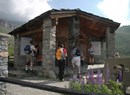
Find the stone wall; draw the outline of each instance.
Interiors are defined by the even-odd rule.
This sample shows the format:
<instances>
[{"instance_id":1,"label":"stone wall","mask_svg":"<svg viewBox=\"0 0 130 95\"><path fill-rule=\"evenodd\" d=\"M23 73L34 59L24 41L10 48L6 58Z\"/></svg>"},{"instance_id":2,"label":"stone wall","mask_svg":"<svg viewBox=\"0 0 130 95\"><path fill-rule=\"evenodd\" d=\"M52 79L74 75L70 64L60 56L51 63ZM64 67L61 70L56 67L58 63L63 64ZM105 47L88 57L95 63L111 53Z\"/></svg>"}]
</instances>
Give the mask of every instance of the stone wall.
<instances>
[{"instance_id":1,"label":"stone wall","mask_svg":"<svg viewBox=\"0 0 130 95\"><path fill-rule=\"evenodd\" d=\"M49 19L44 20L43 27L43 41L42 45L43 45L42 49L42 53L43 57L42 64L43 70L42 68L43 74L43 75L47 77L56 78L56 76L54 72L55 70L55 58L56 44L56 26L52 26L52 20L48 18Z\"/></svg>"},{"instance_id":2,"label":"stone wall","mask_svg":"<svg viewBox=\"0 0 130 95\"><path fill-rule=\"evenodd\" d=\"M106 36L106 51L107 55L106 53L107 58L113 58L115 51L115 33L116 32L112 31L113 30L108 27L107 29Z\"/></svg>"},{"instance_id":3,"label":"stone wall","mask_svg":"<svg viewBox=\"0 0 130 95\"><path fill-rule=\"evenodd\" d=\"M0 77L8 77L8 39L9 35L1 33L0 34ZM6 89L6 83L2 82L0 82L0 95L5 95Z\"/></svg>"},{"instance_id":4,"label":"stone wall","mask_svg":"<svg viewBox=\"0 0 130 95\"><path fill-rule=\"evenodd\" d=\"M129 65L130 61L130 58L114 58L116 59L112 58L108 58L110 59L106 59L106 62L105 67L103 71L104 71L104 73L105 77L107 73L108 74L107 72L106 74L106 70L108 72L107 69L107 67L109 71L109 77L110 79L114 79L115 81L114 75L115 77L115 70L119 69L118 68L121 70L123 70L123 78L122 85L124 90L126 90L127 87L130 86L130 80L129 82L130 78L130 63ZM123 66L123 68L119 68L120 66ZM113 68L116 67L116 69Z\"/></svg>"},{"instance_id":5,"label":"stone wall","mask_svg":"<svg viewBox=\"0 0 130 95\"><path fill-rule=\"evenodd\" d=\"M106 30L106 40L105 41L101 41L101 55L97 56L96 54L95 59L96 63L105 63L105 59L112 58L113 58L115 51L115 33L109 26Z\"/></svg>"},{"instance_id":6,"label":"stone wall","mask_svg":"<svg viewBox=\"0 0 130 95\"><path fill-rule=\"evenodd\" d=\"M78 44L79 44L78 41L78 37L80 34L80 24L79 26L80 22L79 24L79 18L75 17L71 17L73 18L70 18L69 23L69 50L67 51L72 51L73 47ZM71 59L73 58L68 57L68 59L71 63ZM71 55L71 52L68 52L68 55Z\"/></svg>"},{"instance_id":7,"label":"stone wall","mask_svg":"<svg viewBox=\"0 0 130 95\"><path fill-rule=\"evenodd\" d=\"M25 63L27 61L25 59L26 57L27 56L23 57L20 55L20 49L21 45L20 41L21 43L21 39L19 35L20 34L18 34L14 36L15 38L14 46L15 44L14 51L14 67L16 68L21 64ZM25 62L23 62L24 60Z\"/></svg>"}]
</instances>

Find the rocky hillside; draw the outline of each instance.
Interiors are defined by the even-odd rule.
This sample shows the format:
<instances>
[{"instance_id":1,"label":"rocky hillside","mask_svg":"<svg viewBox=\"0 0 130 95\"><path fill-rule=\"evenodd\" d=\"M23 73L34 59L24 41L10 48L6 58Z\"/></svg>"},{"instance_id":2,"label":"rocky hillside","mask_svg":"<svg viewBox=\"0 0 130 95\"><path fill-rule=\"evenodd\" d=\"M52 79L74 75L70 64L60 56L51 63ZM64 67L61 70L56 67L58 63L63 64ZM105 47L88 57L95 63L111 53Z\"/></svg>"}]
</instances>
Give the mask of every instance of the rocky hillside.
<instances>
[{"instance_id":1,"label":"rocky hillside","mask_svg":"<svg viewBox=\"0 0 130 95\"><path fill-rule=\"evenodd\" d=\"M6 20L0 19L0 32L4 33L8 33L9 32L15 28L17 27L17 26L10 22Z\"/></svg>"},{"instance_id":2,"label":"rocky hillside","mask_svg":"<svg viewBox=\"0 0 130 95\"><path fill-rule=\"evenodd\" d=\"M14 29L23 24L22 22L15 22L6 20L0 19L0 33L7 33L7 34L13 30ZM14 39L12 35L9 39L9 55L13 55L14 41Z\"/></svg>"},{"instance_id":3,"label":"rocky hillside","mask_svg":"<svg viewBox=\"0 0 130 95\"><path fill-rule=\"evenodd\" d=\"M7 33L20 26L25 23L23 22L12 21L1 19L0 20L0 32L5 33Z\"/></svg>"}]
</instances>

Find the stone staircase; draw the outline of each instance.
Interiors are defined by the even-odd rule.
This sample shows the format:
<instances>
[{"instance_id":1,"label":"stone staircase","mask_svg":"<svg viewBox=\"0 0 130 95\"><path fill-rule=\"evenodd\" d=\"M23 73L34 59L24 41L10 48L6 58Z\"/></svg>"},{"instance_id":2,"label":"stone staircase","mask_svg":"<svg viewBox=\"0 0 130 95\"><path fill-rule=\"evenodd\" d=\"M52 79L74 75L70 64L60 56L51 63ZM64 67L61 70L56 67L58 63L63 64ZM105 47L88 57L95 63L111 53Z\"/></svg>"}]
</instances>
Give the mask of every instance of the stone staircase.
<instances>
[{"instance_id":1,"label":"stone staircase","mask_svg":"<svg viewBox=\"0 0 130 95\"><path fill-rule=\"evenodd\" d=\"M26 73L24 69L22 68L16 68L18 69L13 68L11 69L9 69L8 73L8 77L21 78L26 77L30 77L35 75L36 74L32 72Z\"/></svg>"}]
</instances>

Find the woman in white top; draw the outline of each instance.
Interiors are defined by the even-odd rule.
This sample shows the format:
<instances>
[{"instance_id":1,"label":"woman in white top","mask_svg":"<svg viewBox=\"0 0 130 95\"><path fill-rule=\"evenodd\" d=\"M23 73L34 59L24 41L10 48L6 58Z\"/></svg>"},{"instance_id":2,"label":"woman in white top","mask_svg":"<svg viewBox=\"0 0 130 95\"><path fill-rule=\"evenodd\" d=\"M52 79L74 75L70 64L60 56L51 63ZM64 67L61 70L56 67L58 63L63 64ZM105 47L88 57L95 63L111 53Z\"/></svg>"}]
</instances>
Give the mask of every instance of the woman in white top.
<instances>
[{"instance_id":1,"label":"woman in white top","mask_svg":"<svg viewBox=\"0 0 130 95\"><path fill-rule=\"evenodd\" d=\"M81 60L79 47L77 46L78 47L74 47L74 49L72 51L72 60L71 60L74 71L74 73L76 73L80 74L80 64Z\"/></svg>"}]
</instances>

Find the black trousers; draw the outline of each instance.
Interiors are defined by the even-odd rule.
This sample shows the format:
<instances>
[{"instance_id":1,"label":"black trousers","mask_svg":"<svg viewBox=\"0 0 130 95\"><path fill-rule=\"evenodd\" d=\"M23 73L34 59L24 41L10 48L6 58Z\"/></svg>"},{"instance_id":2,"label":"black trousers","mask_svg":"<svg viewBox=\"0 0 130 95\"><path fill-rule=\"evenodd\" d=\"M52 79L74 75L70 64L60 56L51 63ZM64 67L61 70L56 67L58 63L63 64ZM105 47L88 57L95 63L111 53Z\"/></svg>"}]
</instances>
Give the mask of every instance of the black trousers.
<instances>
[{"instance_id":1,"label":"black trousers","mask_svg":"<svg viewBox=\"0 0 130 95\"><path fill-rule=\"evenodd\" d=\"M65 64L65 60L58 60L59 73L59 79L61 82L64 76Z\"/></svg>"}]
</instances>

